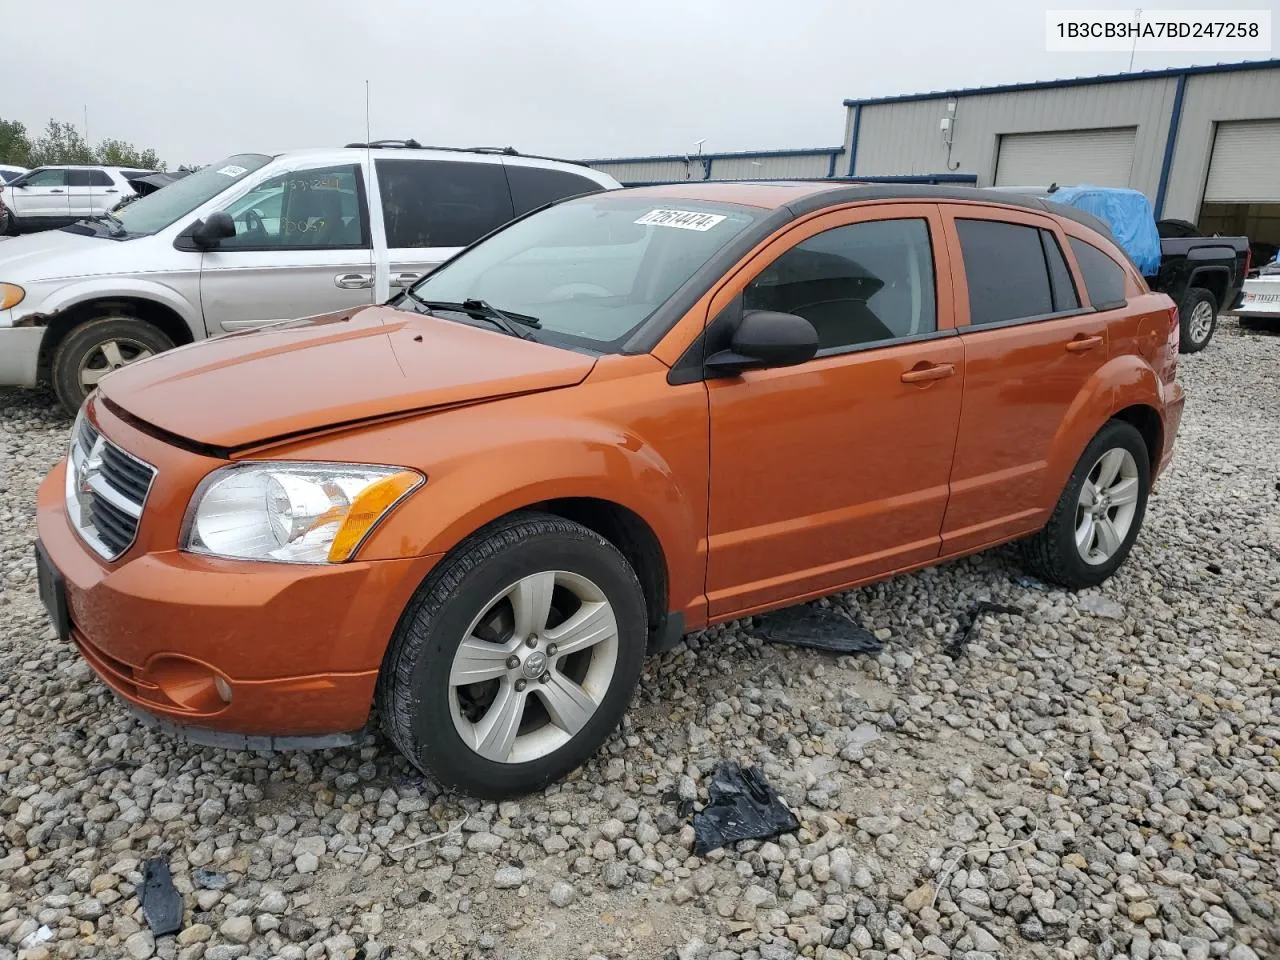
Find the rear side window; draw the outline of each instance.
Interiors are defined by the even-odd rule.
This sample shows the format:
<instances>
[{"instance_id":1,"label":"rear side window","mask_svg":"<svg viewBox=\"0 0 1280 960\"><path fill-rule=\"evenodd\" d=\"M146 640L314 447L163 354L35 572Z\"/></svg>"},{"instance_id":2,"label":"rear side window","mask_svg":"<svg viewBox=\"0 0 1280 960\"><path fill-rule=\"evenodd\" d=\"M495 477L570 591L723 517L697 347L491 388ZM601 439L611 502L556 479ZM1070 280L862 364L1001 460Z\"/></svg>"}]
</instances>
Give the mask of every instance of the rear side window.
<instances>
[{"instance_id":1,"label":"rear side window","mask_svg":"<svg viewBox=\"0 0 1280 960\"><path fill-rule=\"evenodd\" d=\"M825 231L800 243L768 265L744 291L744 309L771 310L799 315L810 321L818 332L821 350L888 341L937 331L933 262L928 227L924 219L903 219L858 223Z\"/></svg>"},{"instance_id":2,"label":"rear side window","mask_svg":"<svg viewBox=\"0 0 1280 960\"><path fill-rule=\"evenodd\" d=\"M956 226L960 239L969 292L970 325L977 326L1047 315L1054 312L1051 284L1038 228L996 221L956 219Z\"/></svg>"},{"instance_id":3,"label":"rear side window","mask_svg":"<svg viewBox=\"0 0 1280 960\"><path fill-rule=\"evenodd\" d=\"M74 169L68 171L68 185L72 187L109 187L113 185L113 181L105 171L96 169Z\"/></svg>"},{"instance_id":4,"label":"rear side window","mask_svg":"<svg viewBox=\"0 0 1280 960\"><path fill-rule=\"evenodd\" d=\"M1054 308L1056 313L1080 308L1079 298L1060 246L1054 234L1050 231L1041 229L1040 234L1043 251L1049 272Z\"/></svg>"},{"instance_id":5,"label":"rear side window","mask_svg":"<svg viewBox=\"0 0 1280 960\"><path fill-rule=\"evenodd\" d=\"M519 216L548 203L568 197L599 192L604 188L595 181L582 176L564 171L511 164L505 166L515 215Z\"/></svg>"},{"instance_id":6,"label":"rear side window","mask_svg":"<svg viewBox=\"0 0 1280 960\"><path fill-rule=\"evenodd\" d=\"M388 248L458 247L467 245L513 218L514 214L507 178L502 163L484 163L391 159L377 159L375 163L379 184Z\"/></svg>"},{"instance_id":7,"label":"rear side window","mask_svg":"<svg viewBox=\"0 0 1280 960\"><path fill-rule=\"evenodd\" d=\"M1096 309L1104 309L1126 304L1124 271L1111 257L1092 245L1070 236L1069 241L1083 277L1091 305Z\"/></svg>"}]
</instances>

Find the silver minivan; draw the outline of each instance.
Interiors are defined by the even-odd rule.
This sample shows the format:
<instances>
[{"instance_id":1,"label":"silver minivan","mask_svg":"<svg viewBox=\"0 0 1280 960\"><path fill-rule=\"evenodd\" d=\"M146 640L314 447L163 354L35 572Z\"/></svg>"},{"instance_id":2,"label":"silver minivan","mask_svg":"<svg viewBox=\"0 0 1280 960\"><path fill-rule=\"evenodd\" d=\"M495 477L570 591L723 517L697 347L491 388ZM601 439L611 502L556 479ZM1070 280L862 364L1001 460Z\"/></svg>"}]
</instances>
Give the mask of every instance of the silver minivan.
<instances>
[{"instance_id":1,"label":"silver minivan","mask_svg":"<svg viewBox=\"0 0 1280 960\"><path fill-rule=\"evenodd\" d=\"M236 155L202 169L116 211L52 231L0 242L0 387L50 381L61 403L73 412L102 377L114 369L176 345L285 320L384 301L481 236L517 216L560 198L618 187L610 176L576 164L519 155L510 150L460 150L418 147L414 142L386 141L337 149Z\"/></svg>"}]
</instances>

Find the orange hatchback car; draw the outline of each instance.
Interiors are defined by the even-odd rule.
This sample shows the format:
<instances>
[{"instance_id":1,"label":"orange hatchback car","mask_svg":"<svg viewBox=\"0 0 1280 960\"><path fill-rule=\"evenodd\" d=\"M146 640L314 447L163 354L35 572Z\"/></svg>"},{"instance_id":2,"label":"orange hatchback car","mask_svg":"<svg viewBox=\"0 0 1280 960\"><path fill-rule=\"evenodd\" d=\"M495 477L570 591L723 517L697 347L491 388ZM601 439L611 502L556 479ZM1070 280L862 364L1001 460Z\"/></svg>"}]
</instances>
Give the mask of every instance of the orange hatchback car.
<instances>
[{"instance_id":1,"label":"orange hatchback car","mask_svg":"<svg viewBox=\"0 0 1280 960\"><path fill-rule=\"evenodd\" d=\"M143 715L200 741L250 748L337 744L365 728L375 707L385 732L413 763L446 783L489 798L536 790L585 762L617 726L635 689L644 657L709 624L776 608L1019 539L1038 575L1074 589L1103 582L1126 557L1139 531L1152 482L1170 457L1184 397L1175 379L1178 321L1173 303L1149 288L1097 220L1047 202L965 188L831 184L694 184L615 191L559 202L506 226L464 251L391 302L193 344L110 374L76 419L68 456L39 490L37 559L41 593L61 636L73 643L107 685Z\"/></svg>"}]
</instances>

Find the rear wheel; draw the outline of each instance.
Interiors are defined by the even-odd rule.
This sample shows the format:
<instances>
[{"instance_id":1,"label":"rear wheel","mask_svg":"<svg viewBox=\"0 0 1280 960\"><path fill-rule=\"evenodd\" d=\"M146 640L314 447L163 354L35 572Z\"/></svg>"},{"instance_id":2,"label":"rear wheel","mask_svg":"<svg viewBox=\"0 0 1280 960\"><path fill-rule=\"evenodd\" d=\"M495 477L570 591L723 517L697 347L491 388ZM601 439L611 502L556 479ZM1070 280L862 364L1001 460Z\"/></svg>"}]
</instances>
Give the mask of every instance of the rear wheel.
<instances>
[{"instance_id":1,"label":"rear wheel","mask_svg":"<svg viewBox=\"0 0 1280 960\"><path fill-rule=\"evenodd\" d=\"M170 338L153 325L133 317L117 315L97 318L75 328L64 338L55 351L52 367L52 380L57 397L67 411L75 413L100 380L110 372L174 347Z\"/></svg>"},{"instance_id":2,"label":"rear wheel","mask_svg":"<svg viewBox=\"0 0 1280 960\"><path fill-rule=\"evenodd\" d=\"M1210 341L1216 327L1218 308L1217 298L1208 290L1197 287L1190 287L1179 307L1180 333L1180 353L1195 353L1205 348Z\"/></svg>"},{"instance_id":3,"label":"rear wheel","mask_svg":"<svg viewBox=\"0 0 1280 960\"><path fill-rule=\"evenodd\" d=\"M1047 524L1038 534L1023 543L1024 556L1031 570L1043 579L1074 589L1095 586L1108 579L1127 557L1142 525L1150 486L1150 458L1140 431L1127 422L1114 420L1105 425L1085 449Z\"/></svg>"},{"instance_id":4,"label":"rear wheel","mask_svg":"<svg viewBox=\"0 0 1280 960\"><path fill-rule=\"evenodd\" d=\"M461 544L427 579L401 620L386 657L379 682L378 705L383 729L410 761L445 784L485 798L499 798L539 790L583 763L598 750L622 719L638 680L646 644L647 618L643 595L634 571L615 547L591 530L553 515L524 512L493 524Z\"/></svg>"}]
</instances>

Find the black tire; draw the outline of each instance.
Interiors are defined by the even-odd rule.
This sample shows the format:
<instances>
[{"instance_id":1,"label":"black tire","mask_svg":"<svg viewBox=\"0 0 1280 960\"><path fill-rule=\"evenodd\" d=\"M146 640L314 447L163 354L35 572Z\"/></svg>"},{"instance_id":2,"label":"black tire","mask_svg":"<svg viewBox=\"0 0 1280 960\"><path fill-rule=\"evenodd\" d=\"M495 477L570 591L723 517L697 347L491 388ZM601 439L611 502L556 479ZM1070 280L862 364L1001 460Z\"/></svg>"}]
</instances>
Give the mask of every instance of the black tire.
<instances>
[{"instance_id":1,"label":"black tire","mask_svg":"<svg viewBox=\"0 0 1280 960\"><path fill-rule=\"evenodd\" d=\"M1179 305L1180 343L1179 352L1186 354L1196 353L1204 349L1211 340L1217 324L1219 306L1213 293L1206 289L1198 287L1190 287ZM1200 329L1198 336L1192 336L1197 326L1192 319L1197 308L1202 308L1206 304L1212 315L1208 327Z\"/></svg>"},{"instance_id":2,"label":"black tire","mask_svg":"<svg viewBox=\"0 0 1280 960\"><path fill-rule=\"evenodd\" d=\"M1125 421L1111 420L1104 426L1084 450L1045 528L1022 544L1024 561L1034 574L1044 580L1075 590L1096 586L1109 578L1127 557L1141 528L1150 489L1150 455L1142 436L1135 427ZM1102 456L1109 451L1118 448L1128 451L1136 463L1138 478L1136 509L1131 524L1118 550L1104 563L1088 563L1081 555L1075 539L1078 507L1082 486Z\"/></svg>"},{"instance_id":3,"label":"black tire","mask_svg":"<svg viewBox=\"0 0 1280 960\"><path fill-rule=\"evenodd\" d=\"M484 527L453 550L422 584L402 616L383 662L376 698L382 729L410 762L445 785L485 799L498 799L542 790L592 757L620 723L638 683L647 641L647 612L639 580L622 554L605 539L585 527L550 514L523 511ZM563 745L541 757L523 762L497 762L484 757L463 740L454 724L449 677L457 650L473 621L489 607L494 597L521 578L543 571L562 571L588 578L602 591L614 612L618 630L617 657L608 687L586 724Z\"/></svg>"},{"instance_id":4,"label":"black tire","mask_svg":"<svg viewBox=\"0 0 1280 960\"><path fill-rule=\"evenodd\" d=\"M55 392L62 406L74 415L93 388L86 389L81 380L81 365L88 361L94 363L93 354L114 340L124 356L126 363L146 349L152 354L171 349L174 345L171 339L155 326L135 317L118 314L91 319L70 331L58 345L54 353L51 375Z\"/></svg>"},{"instance_id":5,"label":"black tire","mask_svg":"<svg viewBox=\"0 0 1280 960\"><path fill-rule=\"evenodd\" d=\"M16 217L6 208L3 216L0 220L0 235L10 237L19 235L19 225Z\"/></svg>"}]
</instances>

